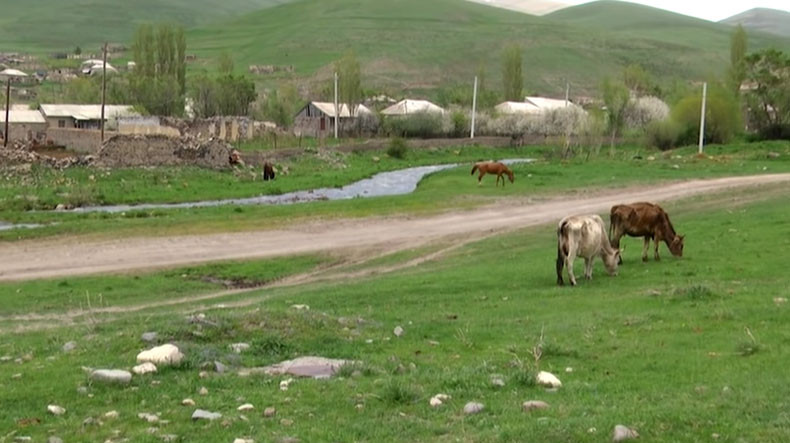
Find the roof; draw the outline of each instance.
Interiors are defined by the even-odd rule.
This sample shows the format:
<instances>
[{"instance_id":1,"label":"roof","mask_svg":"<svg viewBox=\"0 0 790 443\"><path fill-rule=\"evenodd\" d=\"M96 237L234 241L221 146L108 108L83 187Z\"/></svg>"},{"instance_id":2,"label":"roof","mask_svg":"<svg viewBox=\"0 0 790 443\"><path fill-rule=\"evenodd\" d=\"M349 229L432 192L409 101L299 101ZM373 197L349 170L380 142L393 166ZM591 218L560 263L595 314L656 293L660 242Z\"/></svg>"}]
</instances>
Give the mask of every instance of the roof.
<instances>
[{"instance_id":1,"label":"roof","mask_svg":"<svg viewBox=\"0 0 790 443\"><path fill-rule=\"evenodd\" d=\"M405 99L385 109L381 113L384 115L406 115L418 113L443 113L446 111L437 105L426 100L419 100Z\"/></svg>"},{"instance_id":2,"label":"roof","mask_svg":"<svg viewBox=\"0 0 790 443\"><path fill-rule=\"evenodd\" d=\"M496 111L502 114L537 114L541 112L540 108L532 103L526 102L518 102L506 101L494 107Z\"/></svg>"},{"instance_id":3,"label":"roof","mask_svg":"<svg viewBox=\"0 0 790 443\"><path fill-rule=\"evenodd\" d=\"M11 109L9 112L9 123L45 124L46 121L40 111L33 110L17 110ZM5 110L0 110L0 122L5 122Z\"/></svg>"},{"instance_id":4,"label":"roof","mask_svg":"<svg viewBox=\"0 0 790 443\"><path fill-rule=\"evenodd\" d=\"M335 107L334 103L328 102L311 102L311 104L330 117L335 117ZM338 103L340 118L346 118L351 117L348 105L344 103ZM373 114L368 108L361 104L356 106L354 118L361 114Z\"/></svg>"},{"instance_id":5,"label":"roof","mask_svg":"<svg viewBox=\"0 0 790 443\"><path fill-rule=\"evenodd\" d=\"M28 75L20 70L8 68L1 71L0 72L0 76L22 77L27 77Z\"/></svg>"},{"instance_id":6,"label":"roof","mask_svg":"<svg viewBox=\"0 0 790 443\"><path fill-rule=\"evenodd\" d=\"M556 99L541 97L525 97L525 102L531 103L542 110L551 110L561 108L568 106L577 106L572 103L563 99Z\"/></svg>"},{"instance_id":7,"label":"roof","mask_svg":"<svg viewBox=\"0 0 790 443\"><path fill-rule=\"evenodd\" d=\"M69 117L81 120L101 120L101 105L84 105L62 104L40 104L41 112L47 117ZM139 115L139 113L135 112L132 106L126 105L105 105L105 119Z\"/></svg>"}]
</instances>

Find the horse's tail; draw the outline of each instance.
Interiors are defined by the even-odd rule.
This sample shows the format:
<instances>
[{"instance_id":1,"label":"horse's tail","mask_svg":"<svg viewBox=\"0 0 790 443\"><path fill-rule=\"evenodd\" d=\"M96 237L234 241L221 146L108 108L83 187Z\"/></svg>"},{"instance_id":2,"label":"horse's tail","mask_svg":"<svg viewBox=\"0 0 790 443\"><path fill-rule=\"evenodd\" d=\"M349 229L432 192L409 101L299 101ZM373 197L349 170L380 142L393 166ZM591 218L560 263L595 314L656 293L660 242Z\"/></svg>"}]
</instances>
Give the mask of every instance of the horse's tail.
<instances>
[{"instance_id":1,"label":"horse's tail","mask_svg":"<svg viewBox=\"0 0 790 443\"><path fill-rule=\"evenodd\" d=\"M478 170L479 166L478 164L474 164L473 169L472 167L471 174L469 175L474 175L475 171Z\"/></svg>"}]
</instances>

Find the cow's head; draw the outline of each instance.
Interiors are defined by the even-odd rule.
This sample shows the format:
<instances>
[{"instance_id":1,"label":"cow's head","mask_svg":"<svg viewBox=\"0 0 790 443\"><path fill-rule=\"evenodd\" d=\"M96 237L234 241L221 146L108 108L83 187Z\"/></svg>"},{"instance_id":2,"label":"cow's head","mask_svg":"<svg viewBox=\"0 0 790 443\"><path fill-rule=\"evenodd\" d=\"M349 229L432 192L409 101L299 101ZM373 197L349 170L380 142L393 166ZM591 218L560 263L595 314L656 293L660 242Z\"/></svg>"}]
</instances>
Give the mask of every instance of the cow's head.
<instances>
[{"instance_id":1,"label":"cow's head","mask_svg":"<svg viewBox=\"0 0 790 443\"><path fill-rule=\"evenodd\" d=\"M614 276L618 275L618 266L620 262L621 250L619 249L613 249L611 253L605 254L603 256L604 264L607 271L609 275Z\"/></svg>"},{"instance_id":2,"label":"cow's head","mask_svg":"<svg viewBox=\"0 0 790 443\"><path fill-rule=\"evenodd\" d=\"M684 244L684 240L685 236L680 236L676 235L674 239L669 243L669 248L672 254L677 257L682 257L683 253Z\"/></svg>"}]
</instances>

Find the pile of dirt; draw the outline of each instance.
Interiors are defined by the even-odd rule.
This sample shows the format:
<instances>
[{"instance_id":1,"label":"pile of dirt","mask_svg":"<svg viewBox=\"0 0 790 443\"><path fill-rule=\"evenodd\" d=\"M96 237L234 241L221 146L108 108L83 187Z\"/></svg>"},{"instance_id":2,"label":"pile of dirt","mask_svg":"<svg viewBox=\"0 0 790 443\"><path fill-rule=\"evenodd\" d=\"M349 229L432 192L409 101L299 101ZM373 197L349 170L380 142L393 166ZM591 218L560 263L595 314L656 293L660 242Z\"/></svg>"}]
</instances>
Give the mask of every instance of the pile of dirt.
<instances>
[{"instance_id":1,"label":"pile of dirt","mask_svg":"<svg viewBox=\"0 0 790 443\"><path fill-rule=\"evenodd\" d=\"M4 166L8 165L41 164L58 169L63 169L75 166L86 166L91 165L95 162L95 157L90 155L80 156L76 155L70 156L58 155L60 156L50 156L36 152L38 145L33 141L12 141L8 147L0 148L0 165Z\"/></svg>"},{"instance_id":2,"label":"pile of dirt","mask_svg":"<svg viewBox=\"0 0 790 443\"><path fill-rule=\"evenodd\" d=\"M225 142L215 139L201 140L194 137L184 136L177 138L160 135L116 135L105 141L97 156L98 164L108 167L170 166L196 166L214 169L223 169L231 166L231 158L234 150L232 146Z\"/></svg>"}]
</instances>

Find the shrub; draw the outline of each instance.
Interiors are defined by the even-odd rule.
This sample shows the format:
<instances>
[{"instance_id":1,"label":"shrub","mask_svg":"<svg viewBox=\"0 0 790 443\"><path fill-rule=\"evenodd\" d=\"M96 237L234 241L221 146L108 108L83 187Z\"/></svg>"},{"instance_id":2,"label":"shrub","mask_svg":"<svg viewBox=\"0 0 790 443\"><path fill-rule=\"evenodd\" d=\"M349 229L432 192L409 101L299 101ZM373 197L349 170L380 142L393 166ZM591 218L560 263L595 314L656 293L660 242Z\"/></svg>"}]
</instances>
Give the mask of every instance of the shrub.
<instances>
[{"instance_id":1,"label":"shrub","mask_svg":"<svg viewBox=\"0 0 790 443\"><path fill-rule=\"evenodd\" d=\"M727 143L734 137L738 129L742 127L740 107L735 97L721 86L714 85L709 88L708 93L706 109L705 138L706 143ZM671 113L671 117L679 126L680 130L678 143L685 144L694 144L698 139L700 123L701 95L698 91L680 100Z\"/></svg>"},{"instance_id":2,"label":"shrub","mask_svg":"<svg viewBox=\"0 0 790 443\"><path fill-rule=\"evenodd\" d=\"M391 117L385 121L385 130L388 135L399 137L412 137L427 138L438 137L444 135L443 130L442 114L424 112L403 116Z\"/></svg>"},{"instance_id":3,"label":"shrub","mask_svg":"<svg viewBox=\"0 0 790 443\"><path fill-rule=\"evenodd\" d=\"M404 139L397 137L392 139L391 139L389 147L387 150L387 153L391 158L404 159L408 151L408 147Z\"/></svg>"},{"instance_id":4,"label":"shrub","mask_svg":"<svg viewBox=\"0 0 790 443\"><path fill-rule=\"evenodd\" d=\"M471 123L463 111L457 110L452 112L450 116L451 122L451 134L455 137L462 137L469 133L471 127L470 125Z\"/></svg>"},{"instance_id":5,"label":"shrub","mask_svg":"<svg viewBox=\"0 0 790 443\"><path fill-rule=\"evenodd\" d=\"M674 148L677 144L680 133L680 129L679 125L670 119L652 122L646 127L645 132L646 144L650 146L655 147L663 151Z\"/></svg>"},{"instance_id":6,"label":"shrub","mask_svg":"<svg viewBox=\"0 0 790 443\"><path fill-rule=\"evenodd\" d=\"M633 129L644 129L653 122L665 120L669 117L670 110L668 105L660 99L655 97L644 97L630 101L626 109L625 120L627 127Z\"/></svg>"}]
</instances>

